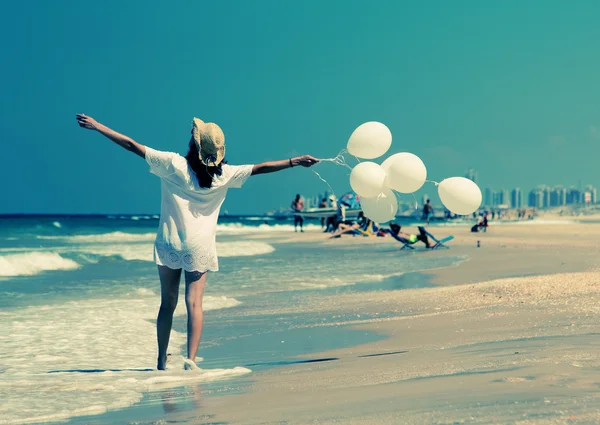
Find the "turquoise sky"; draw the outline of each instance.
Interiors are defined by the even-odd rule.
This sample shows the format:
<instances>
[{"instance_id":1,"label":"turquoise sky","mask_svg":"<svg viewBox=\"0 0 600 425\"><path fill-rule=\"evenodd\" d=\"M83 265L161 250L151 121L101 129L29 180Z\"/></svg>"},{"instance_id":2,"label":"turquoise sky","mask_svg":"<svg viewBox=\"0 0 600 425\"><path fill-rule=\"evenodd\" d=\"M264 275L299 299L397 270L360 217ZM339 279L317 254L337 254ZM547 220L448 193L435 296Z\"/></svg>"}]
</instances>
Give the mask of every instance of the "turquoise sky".
<instances>
[{"instance_id":1,"label":"turquoise sky","mask_svg":"<svg viewBox=\"0 0 600 425\"><path fill-rule=\"evenodd\" d=\"M596 1L430 1L426 2L278 1L119 1L96 2L34 1L5 3L0 14L1 78L0 117L3 194L0 203L0 212L130 213L159 211L159 180L148 173L144 162L98 135L78 128L74 116L81 111L151 147L185 154L192 116L219 123L227 136L229 163L252 163L306 153L331 158L344 147L353 129L363 122L374 120L387 124L394 137L391 152L410 151L422 157L433 180L463 174L468 166L478 169L480 186L529 188L541 184L600 184L600 3ZM327 188L311 171L295 169L272 175L253 177L242 191L231 191L224 207L231 213L261 212L289 204L295 192L310 195ZM340 194L349 188L348 170L323 163L316 168ZM422 192L435 193L433 185Z\"/></svg>"}]
</instances>

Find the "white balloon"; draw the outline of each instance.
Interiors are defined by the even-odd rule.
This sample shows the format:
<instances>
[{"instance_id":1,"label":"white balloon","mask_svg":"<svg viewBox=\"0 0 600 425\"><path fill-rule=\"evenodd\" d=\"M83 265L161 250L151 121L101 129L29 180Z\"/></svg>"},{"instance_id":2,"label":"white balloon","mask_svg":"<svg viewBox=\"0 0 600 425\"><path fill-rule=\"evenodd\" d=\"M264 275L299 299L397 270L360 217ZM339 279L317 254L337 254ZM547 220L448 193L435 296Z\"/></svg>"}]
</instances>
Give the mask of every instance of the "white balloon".
<instances>
[{"instance_id":1,"label":"white balloon","mask_svg":"<svg viewBox=\"0 0 600 425\"><path fill-rule=\"evenodd\" d=\"M392 135L390 131L384 124L377 122L366 122L355 129L348 140L347 149L349 153L359 158L372 159L379 157L386 153L390 147L392 142Z\"/></svg>"},{"instance_id":2,"label":"white balloon","mask_svg":"<svg viewBox=\"0 0 600 425\"><path fill-rule=\"evenodd\" d=\"M373 162L362 162L354 167L350 175L350 184L353 190L361 197L373 197L381 193L386 174L381 166Z\"/></svg>"},{"instance_id":3,"label":"white balloon","mask_svg":"<svg viewBox=\"0 0 600 425\"><path fill-rule=\"evenodd\" d=\"M382 164L382 168L386 171L387 176L384 185L401 193L412 193L420 189L425 182L427 175L427 170L422 160L417 156L411 153L405 152L401 152L388 157Z\"/></svg>"},{"instance_id":4,"label":"white balloon","mask_svg":"<svg viewBox=\"0 0 600 425\"><path fill-rule=\"evenodd\" d=\"M438 192L441 200L447 209L456 214L463 215L467 215L477 211L481 204L482 196L480 189L474 182L466 178L460 177L452 177L442 181L438 186Z\"/></svg>"},{"instance_id":5,"label":"white balloon","mask_svg":"<svg viewBox=\"0 0 600 425\"><path fill-rule=\"evenodd\" d=\"M378 196L369 198L370 197L361 197L360 200L361 207L365 216L374 221L380 223L384 223L392 220L395 218L398 208L398 204L396 196L390 189L384 188L382 192Z\"/></svg>"}]
</instances>

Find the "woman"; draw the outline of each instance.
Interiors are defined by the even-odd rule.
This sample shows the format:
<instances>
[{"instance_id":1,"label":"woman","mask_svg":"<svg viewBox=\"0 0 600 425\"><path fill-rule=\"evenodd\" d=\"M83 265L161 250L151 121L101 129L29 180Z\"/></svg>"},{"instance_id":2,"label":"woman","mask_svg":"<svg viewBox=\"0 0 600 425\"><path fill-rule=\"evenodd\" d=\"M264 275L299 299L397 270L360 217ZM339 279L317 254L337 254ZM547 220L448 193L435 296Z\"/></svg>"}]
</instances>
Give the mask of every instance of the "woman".
<instances>
[{"instance_id":1,"label":"woman","mask_svg":"<svg viewBox=\"0 0 600 425\"><path fill-rule=\"evenodd\" d=\"M403 226L394 223L390 223L390 233L394 238L403 243L407 243L412 245L419 241L423 242L427 248L431 248L426 231L422 226L418 226L419 235L409 234L401 232L401 227Z\"/></svg>"},{"instance_id":2,"label":"woman","mask_svg":"<svg viewBox=\"0 0 600 425\"><path fill-rule=\"evenodd\" d=\"M161 285L161 303L157 320L158 359L157 368L163 371L166 367L168 346L174 312L178 298L180 277L183 269L186 283L185 298L188 315L187 326L187 358L184 362L185 369L198 369L195 359L201 337L203 322L202 300L208 271L218 271L215 236L219 211L229 188L240 188L249 176L270 173L297 166L310 167L320 161L309 155L254 165L231 166L224 162L225 150L224 134L218 125L194 118L188 153L185 158L175 153L158 151L138 143L129 137L119 133L83 114L78 114L76 118L80 127L97 131L122 147L145 159L150 168L150 172L161 178L161 216L154 249L154 256L158 269Z\"/></svg>"},{"instance_id":3,"label":"woman","mask_svg":"<svg viewBox=\"0 0 600 425\"><path fill-rule=\"evenodd\" d=\"M357 221L351 224L341 223L338 225L338 229L333 233L329 237L330 239L339 237L343 234L351 232L355 230L359 230L366 231L372 221L363 215L365 214L362 211L358 214Z\"/></svg>"}]
</instances>

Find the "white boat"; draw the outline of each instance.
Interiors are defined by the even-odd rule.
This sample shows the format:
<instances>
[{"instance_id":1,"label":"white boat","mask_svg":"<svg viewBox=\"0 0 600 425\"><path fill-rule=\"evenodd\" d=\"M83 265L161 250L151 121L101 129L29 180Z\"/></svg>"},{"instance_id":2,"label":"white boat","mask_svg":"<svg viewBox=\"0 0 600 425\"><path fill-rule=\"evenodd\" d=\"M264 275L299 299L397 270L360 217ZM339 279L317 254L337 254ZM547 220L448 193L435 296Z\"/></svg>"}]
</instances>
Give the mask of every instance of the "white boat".
<instances>
[{"instance_id":1,"label":"white boat","mask_svg":"<svg viewBox=\"0 0 600 425\"><path fill-rule=\"evenodd\" d=\"M325 218L333 216L337 214L336 208L310 208L305 211L301 212L290 212L290 215L300 215L305 218ZM360 208L356 209L350 209L346 208L345 213L346 217L356 217L362 211Z\"/></svg>"}]
</instances>

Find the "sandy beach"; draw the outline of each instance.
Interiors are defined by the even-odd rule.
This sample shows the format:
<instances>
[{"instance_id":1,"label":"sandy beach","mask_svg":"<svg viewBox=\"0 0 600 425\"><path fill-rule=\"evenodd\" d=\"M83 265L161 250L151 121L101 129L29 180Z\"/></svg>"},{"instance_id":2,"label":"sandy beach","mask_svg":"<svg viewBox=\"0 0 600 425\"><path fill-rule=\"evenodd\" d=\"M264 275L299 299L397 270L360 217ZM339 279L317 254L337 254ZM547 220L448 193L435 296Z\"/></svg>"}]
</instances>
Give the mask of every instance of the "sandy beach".
<instances>
[{"instance_id":1,"label":"sandy beach","mask_svg":"<svg viewBox=\"0 0 600 425\"><path fill-rule=\"evenodd\" d=\"M337 327L350 325L357 329L377 332L386 336L383 340L354 347L315 354L312 358L334 360L282 367L252 374L250 383L242 393L202 399L202 407L185 414L169 415L170 419L194 423L261 424L509 424L600 424L600 249L600 225L596 224L539 224L494 225L487 233L470 234L465 227L435 227L435 235L455 234L450 250L430 252L399 252L398 255L462 255L467 259L456 267L435 270L429 274L434 288L340 294L323 298L319 304L297 304L289 309L329 316L341 311L353 313L353 318L323 324L335 332ZM391 244L390 240L347 237L325 242L330 244ZM292 240L323 240L320 234L293 235ZM280 239L290 239L290 235L278 235Z\"/></svg>"}]
</instances>

